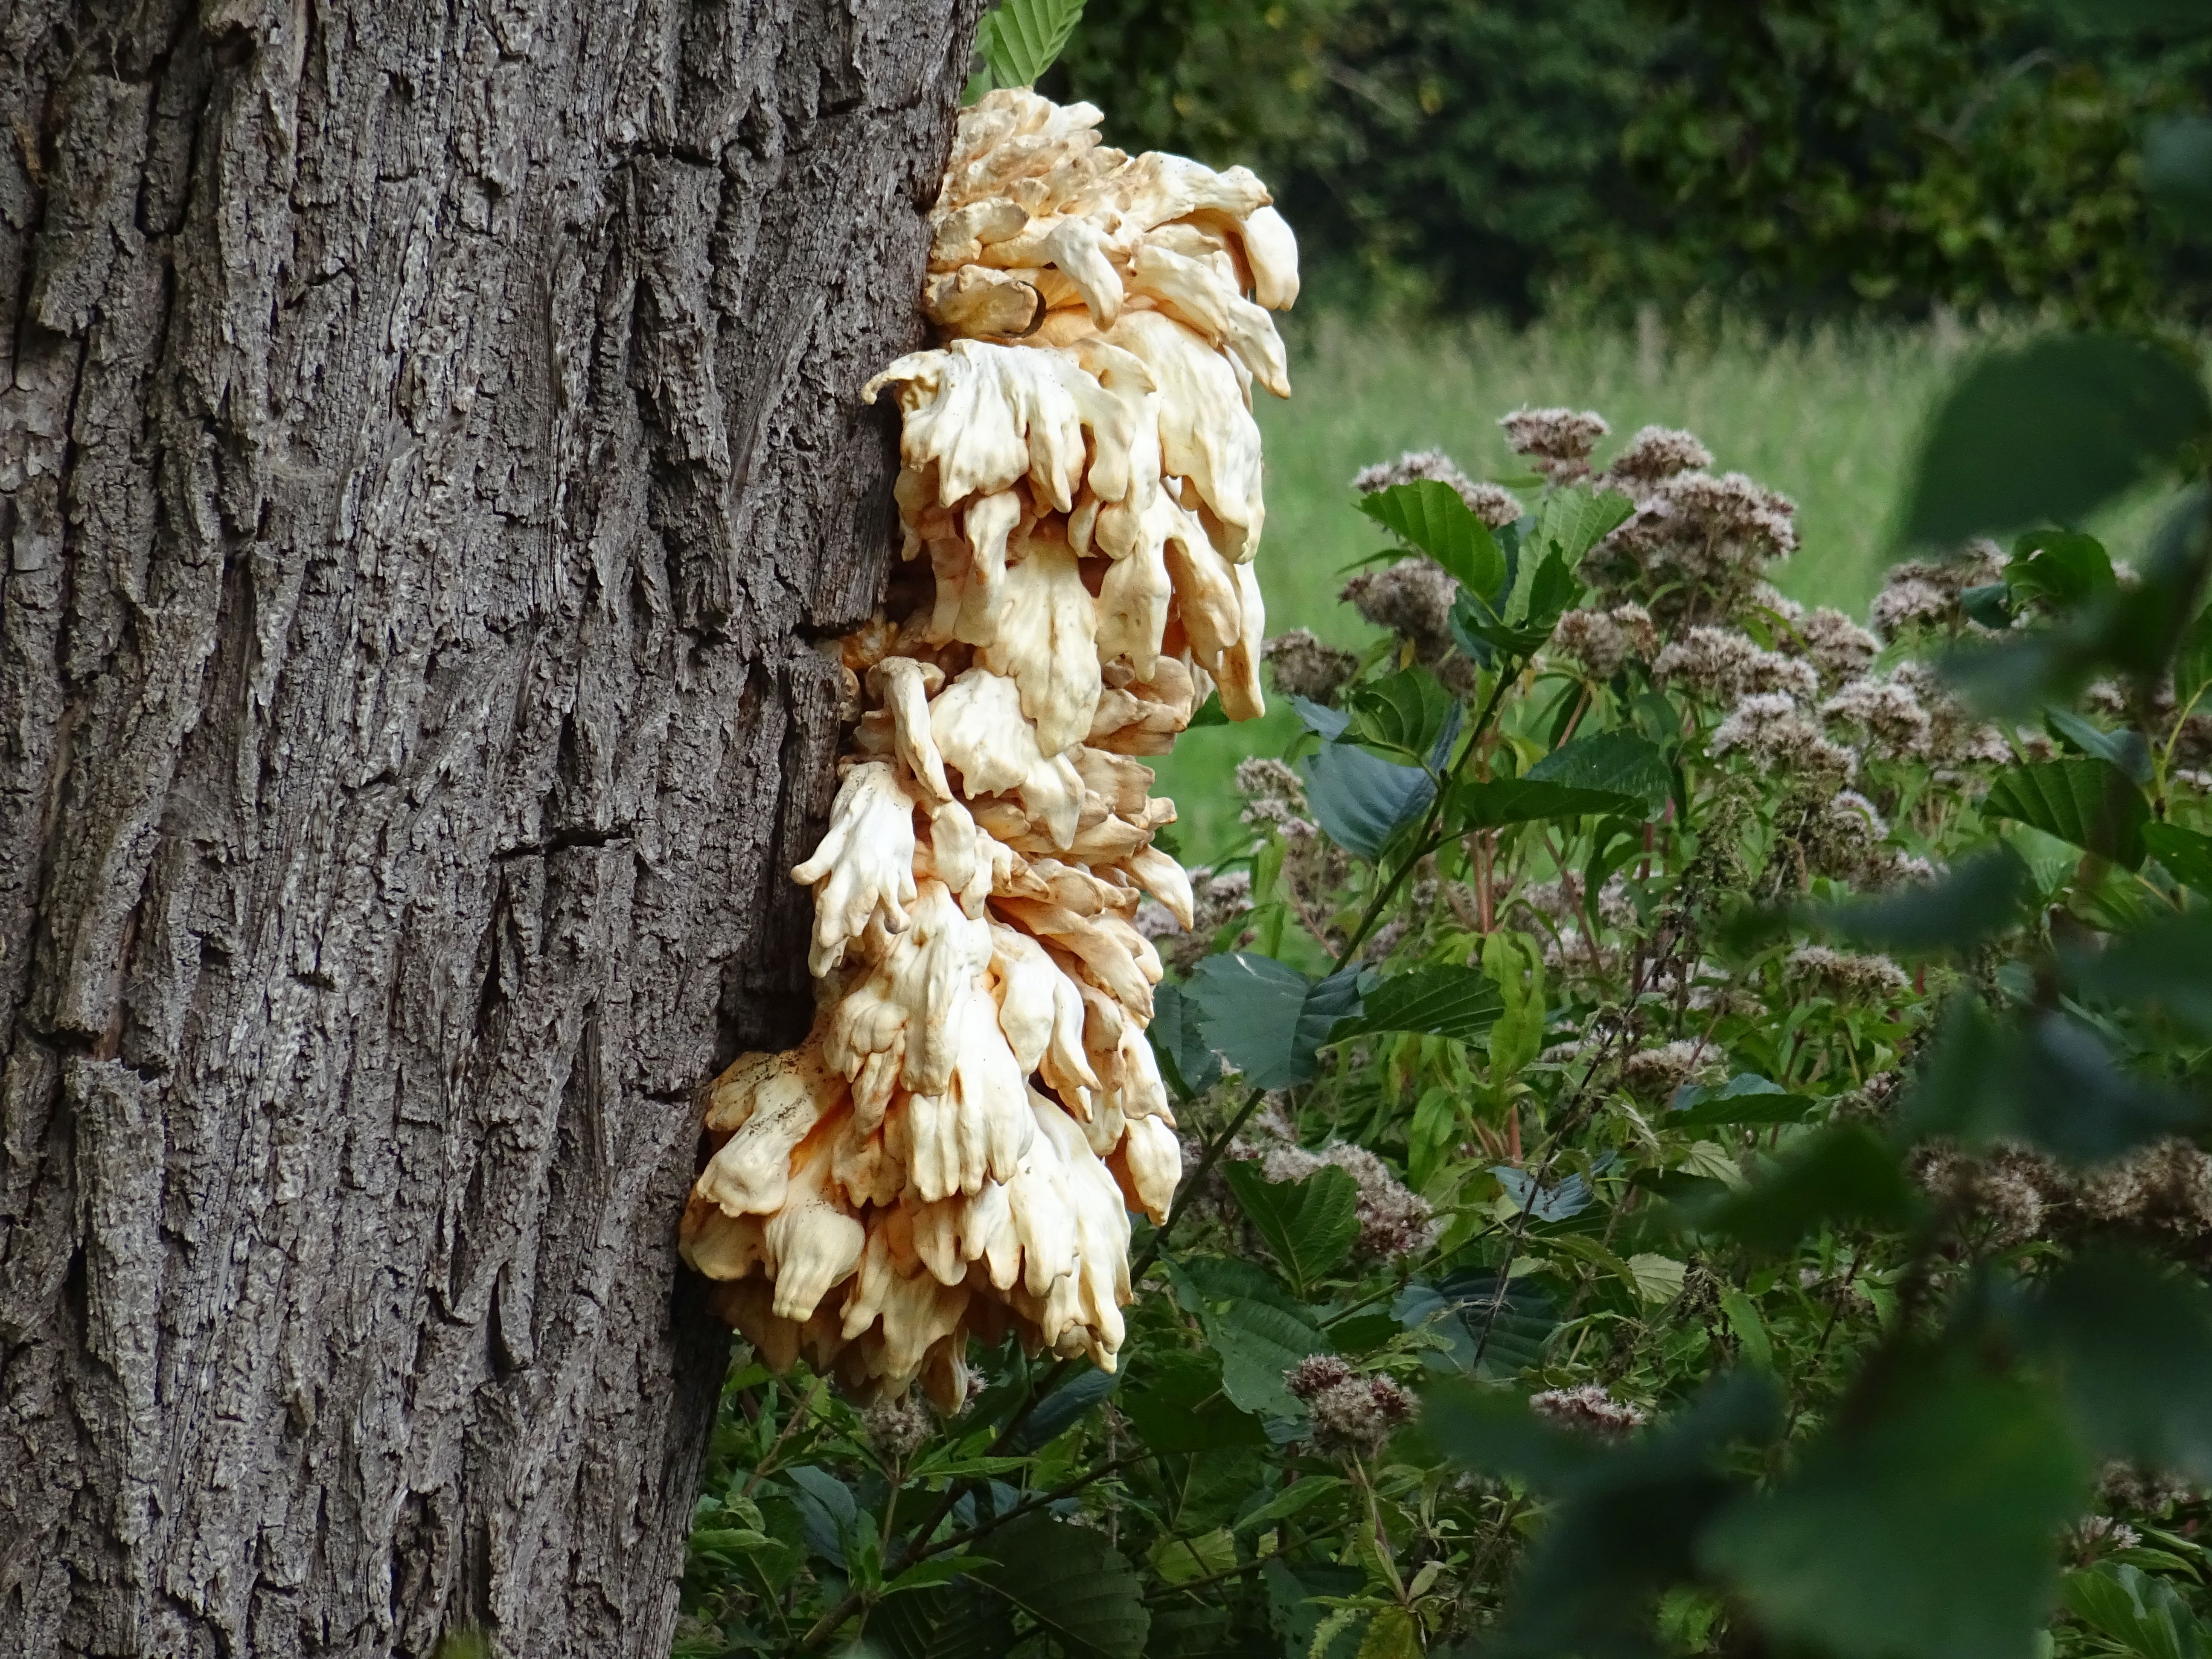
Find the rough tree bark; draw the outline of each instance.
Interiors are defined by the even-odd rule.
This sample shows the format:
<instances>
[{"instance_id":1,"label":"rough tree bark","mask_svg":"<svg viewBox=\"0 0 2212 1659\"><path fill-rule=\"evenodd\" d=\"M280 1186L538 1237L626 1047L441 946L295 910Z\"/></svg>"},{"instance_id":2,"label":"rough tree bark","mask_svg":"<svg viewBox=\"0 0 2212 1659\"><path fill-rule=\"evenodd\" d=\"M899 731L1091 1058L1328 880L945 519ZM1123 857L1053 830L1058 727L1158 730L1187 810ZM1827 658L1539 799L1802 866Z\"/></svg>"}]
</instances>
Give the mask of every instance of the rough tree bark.
<instances>
[{"instance_id":1,"label":"rough tree bark","mask_svg":"<svg viewBox=\"0 0 2212 1659\"><path fill-rule=\"evenodd\" d=\"M815 642L866 614L890 547L892 425L856 403L866 374L915 343L924 233L981 0L0 0L0 1651L10 1655L425 1655L470 1625L515 1656L665 1654L698 1462L726 1348L672 1249L697 1151L696 1087L743 1047L788 1042L805 1025L804 904L783 877L827 813L836 681Z\"/></svg>"}]
</instances>

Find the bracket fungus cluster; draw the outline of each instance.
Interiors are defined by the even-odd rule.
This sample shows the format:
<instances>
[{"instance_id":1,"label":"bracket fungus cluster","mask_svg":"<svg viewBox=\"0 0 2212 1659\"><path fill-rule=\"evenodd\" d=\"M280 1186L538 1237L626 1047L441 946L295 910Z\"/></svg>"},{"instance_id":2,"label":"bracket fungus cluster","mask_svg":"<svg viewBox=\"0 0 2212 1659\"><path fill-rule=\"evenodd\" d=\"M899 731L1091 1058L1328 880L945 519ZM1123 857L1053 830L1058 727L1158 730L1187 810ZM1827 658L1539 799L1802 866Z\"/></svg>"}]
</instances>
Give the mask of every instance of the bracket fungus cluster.
<instances>
[{"instance_id":1,"label":"bracket fungus cluster","mask_svg":"<svg viewBox=\"0 0 2212 1659\"><path fill-rule=\"evenodd\" d=\"M1163 753L1212 690L1231 720L1259 714L1262 604L1252 567L1264 514L1251 386L1287 396L1284 353L1269 314L1297 296L1296 242L1252 173L1103 147L1097 109L1000 89L963 112L937 205L923 304L943 343L892 362L864 394L893 393L903 416L897 502L904 543L882 614L840 643L852 714L829 831L793 878L813 889L817 1018L799 1049L742 1057L713 1085L705 1122L717 1145L684 1218L683 1254L718 1286L718 1308L779 1368L803 1353L860 1398L901 1393L917 1378L941 1409L963 1400L969 1336L1115 1364L1129 1292L1129 1209L1164 1218L1182 1170L1176 1128L1146 1032L1162 963L1131 918L1146 894L1190 924L1190 884L1153 835L1175 816L1139 757Z\"/></svg>"}]
</instances>

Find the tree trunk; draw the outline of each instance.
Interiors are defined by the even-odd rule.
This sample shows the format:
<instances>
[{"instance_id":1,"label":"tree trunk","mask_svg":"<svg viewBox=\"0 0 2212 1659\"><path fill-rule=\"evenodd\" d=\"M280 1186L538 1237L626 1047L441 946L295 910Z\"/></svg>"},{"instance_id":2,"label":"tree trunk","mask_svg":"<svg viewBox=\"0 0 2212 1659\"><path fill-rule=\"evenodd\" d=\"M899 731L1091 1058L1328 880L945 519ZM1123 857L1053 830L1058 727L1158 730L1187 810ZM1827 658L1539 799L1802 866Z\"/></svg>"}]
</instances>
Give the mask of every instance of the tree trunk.
<instances>
[{"instance_id":1,"label":"tree trunk","mask_svg":"<svg viewBox=\"0 0 2212 1659\"><path fill-rule=\"evenodd\" d=\"M981 0L488 0L483 5L341 0L0 1L0 1651L10 1655L425 1655L471 1626L510 1655L665 1655L698 1465L726 1350L673 1245L699 1147L696 1089L743 1048L788 1043L805 1024L805 902L784 873L817 835L830 795L838 670L814 645L867 614L890 546L892 422L857 404L864 378L916 341L925 233Z\"/></svg>"}]
</instances>

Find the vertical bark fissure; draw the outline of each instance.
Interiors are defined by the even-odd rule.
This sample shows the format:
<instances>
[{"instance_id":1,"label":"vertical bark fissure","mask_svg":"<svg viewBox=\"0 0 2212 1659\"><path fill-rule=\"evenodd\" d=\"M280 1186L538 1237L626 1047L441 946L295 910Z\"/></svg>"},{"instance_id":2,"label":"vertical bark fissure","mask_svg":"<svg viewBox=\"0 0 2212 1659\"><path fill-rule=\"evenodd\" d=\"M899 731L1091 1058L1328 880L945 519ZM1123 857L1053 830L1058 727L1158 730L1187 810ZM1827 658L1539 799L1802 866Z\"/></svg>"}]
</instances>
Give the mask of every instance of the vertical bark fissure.
<instances>
[{"instance_id":1,"label":"vertical bark fissure","mask_svg":"<svg viewBox=\"0 0 2212 1659\"><path fill-rule=\"evenodd\" d=\"M804 909L781 878L822 823L836 730L835 670L809 643L866 616L887 558L891 428L855 396L869 373L915 343L925 225L981 0L443 6L280 0L29 1L0 15L0 104L33 124L0 152L0 1650L27 1655L423 1655L464 1624L529 1656L665 1653L696 1474L726 1343L672 1249L699 1143L691 1091L743 1047L790 1039L805 1017Z\"/></svg>"}]
</instances>

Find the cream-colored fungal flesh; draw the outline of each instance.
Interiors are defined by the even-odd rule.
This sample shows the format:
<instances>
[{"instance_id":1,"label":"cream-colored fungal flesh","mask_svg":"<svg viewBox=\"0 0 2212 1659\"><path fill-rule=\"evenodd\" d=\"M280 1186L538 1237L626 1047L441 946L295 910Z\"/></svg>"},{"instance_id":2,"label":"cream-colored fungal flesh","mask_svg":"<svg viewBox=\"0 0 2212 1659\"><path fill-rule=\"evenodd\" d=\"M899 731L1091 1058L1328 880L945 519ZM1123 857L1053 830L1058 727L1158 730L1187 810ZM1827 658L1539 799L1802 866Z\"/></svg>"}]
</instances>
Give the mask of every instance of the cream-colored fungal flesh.
<instances>
[{"instance_id":1,"label":"cream-colored fungal flesh","mask_svg":"<svg viewBox=\"0 0 2212 1659\"><path fill-rule=\"evenodd\" d=\"M923 304L941 343L890 363L863 395L892 394L902 413L902 562L883 615L842 643L860 696L827 834L793 878L814 890L813 972L821 1015L799 1049L741 1057L713 1086L706 1122L716 1149L696 1186L681 1233L685 1259L720 1285L717 1307L779 1369L804 1355L863 1399L921 1385L944 1410L962 1402L970 1337L1115 1364L1129 1287L1130 1211L1164 1219L1182 1170L1173 1115L1146 1035L1161 960L1131 919L1146 893L1190 926L1189 880L1153 836L1175 814L1139 757L1164 753L1212 690L1235 720L1260 714L1261 595L1251 567L1265 521L1251 386L1287 396L1284 353L1269 313L1297 298L1297 243L1256 177L1156 153L1132 158L1098 143L1099 111L1000 89L963 113L937 208Z\"/></svg>"}]
</instances>

